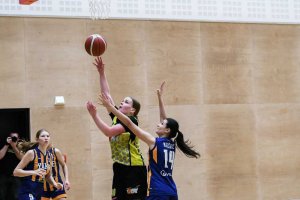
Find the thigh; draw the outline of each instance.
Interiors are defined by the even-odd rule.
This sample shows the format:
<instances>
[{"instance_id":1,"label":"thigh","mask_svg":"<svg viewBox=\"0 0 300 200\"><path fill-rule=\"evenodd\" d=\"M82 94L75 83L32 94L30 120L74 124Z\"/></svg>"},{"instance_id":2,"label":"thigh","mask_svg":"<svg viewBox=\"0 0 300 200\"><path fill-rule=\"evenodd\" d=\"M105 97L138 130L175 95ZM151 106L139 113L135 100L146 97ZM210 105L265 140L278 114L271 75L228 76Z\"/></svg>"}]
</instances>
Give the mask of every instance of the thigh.
<instances>
[{"instance_id":1,"label":"thigh","mask_svg":"<svg viewBox=\"0 0 300 200\"><path fill-rule=\"evenodd\" d=\"M124 180L126 180L124 183L124 185L126 193L126 200L143 200L146 198L147 188L147 172L146 167L138 166L139 167L133 166L132 167L128 167L128 169L125 175Z\"/></svg>"},{"instance_id":2,"label":"thigh","mask_svg":"<svg viewBox=\"0 0 300 200\"><path fill-rule=\"evenodd\" d=\"M112 200L123 200L124 198L125 193L123 189L123 183L122 178L123 180L122 173L122 166L116 163L114 163L113 168L113 173L112 190Z\"/></svg>"}]
</instances>

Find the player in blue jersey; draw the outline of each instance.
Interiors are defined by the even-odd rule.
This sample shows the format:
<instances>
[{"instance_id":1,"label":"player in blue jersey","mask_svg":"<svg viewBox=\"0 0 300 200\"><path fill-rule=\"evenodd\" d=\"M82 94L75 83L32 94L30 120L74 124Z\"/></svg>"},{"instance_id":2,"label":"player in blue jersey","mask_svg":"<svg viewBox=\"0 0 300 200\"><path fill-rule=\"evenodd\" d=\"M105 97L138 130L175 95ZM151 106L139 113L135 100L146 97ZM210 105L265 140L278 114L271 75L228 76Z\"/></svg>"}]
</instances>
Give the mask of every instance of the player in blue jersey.
<instances>
[{"instance_id":1,"label":"player in blue jersey","mask_svg":"<svg viewBox=\"0 0 300 200\"><path fill-rule=\"evenodd\" d=\"M68 197L65 191L70 189L70 184L68 176L68 168L66 164L64 156L58 148L55 148L50 144L49 148L48 146L48 151L51 155L52 169L52 175L55 181L60 183L64 183L64 187L62 190L58 190L51 185L47 182L44 182L44 192L43 192L41 200L51 200L49 199L56 200L64 200ZM64 175L64 182L61 177L60 173L60 165Z\"/></svg>"},{"instance_id":2,"label":"player in blue jersey","mask_svg":"<svg viewBox=\"0 0 300 200\"><path fill-rule=\"evenodd\" d=\"M61 190L64 186L60 183L55 182L51 174L51 155L47 150L50 140L50 134L46 130L42 129L36 133L36 143L25 142L25 141L18 144L18 148L25 153L22 159L13 172L14 176L22 177L21 184L18 194L18 200L40 200L43 189L44 181L46 180L56 188Z\"/></svg>"},{"instance_id":3,"label":"player in blue jersey","mask_svg":"<svg viewBox=\"0 0 300 200\"><path fill-rule=\"evenodd\" d=\"M173 167L175 156L175 151L177 146L186 156L197 158L201 155L193 149L188 140L184 140L184 136L179 130L179 126L176 120L166 117L164 106L162 99L162 93L165 81L161 86L157 91L160 111L160 122L157 126L156 134L159 136L156 138L149 133L143 130L130 121L127 117L115 108L105 94L100 95L100 99L105 107L118 117L118 119L130 129L135 135L149 145L149 157L148 180L148 189L147 200L178 200L176 185L172 177Z\"/></svg>"}]
</instances>

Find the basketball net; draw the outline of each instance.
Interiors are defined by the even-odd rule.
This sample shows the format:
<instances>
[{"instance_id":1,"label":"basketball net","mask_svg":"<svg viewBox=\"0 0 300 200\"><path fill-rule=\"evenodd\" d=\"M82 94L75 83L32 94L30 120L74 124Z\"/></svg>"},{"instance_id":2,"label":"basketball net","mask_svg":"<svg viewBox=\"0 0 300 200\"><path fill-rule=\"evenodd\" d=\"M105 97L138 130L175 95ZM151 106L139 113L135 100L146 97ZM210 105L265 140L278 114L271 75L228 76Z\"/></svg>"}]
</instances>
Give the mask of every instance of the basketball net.
<instances>
[{"instance_id":1,"label":"basketball net","mask_svg":"<svg viewBox=\"0 0 300 200\"><path fill-rule=\"evenodd\" d=\"M89 0L89 5L91 17L93 20L102 19L106 19L108 18L110 14L111 0Z\"/></svg>"}]
</instances>

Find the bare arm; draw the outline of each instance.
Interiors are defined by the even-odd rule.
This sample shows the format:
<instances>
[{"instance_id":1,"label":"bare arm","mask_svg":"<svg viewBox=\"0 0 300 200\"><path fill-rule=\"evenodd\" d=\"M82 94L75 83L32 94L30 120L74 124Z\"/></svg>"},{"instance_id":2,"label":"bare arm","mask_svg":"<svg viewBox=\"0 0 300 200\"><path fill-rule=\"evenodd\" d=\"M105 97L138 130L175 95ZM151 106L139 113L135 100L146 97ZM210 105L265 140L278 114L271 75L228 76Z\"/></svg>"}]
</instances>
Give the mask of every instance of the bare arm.
<instances>
[{"instance_id":1,"label":"bare arm","mask_svg":"<svg viewBox=\"0 0 300 200\"><path fill-rule=\"evenodd\" d=\"M160 116L160 120L161 122L165 119L167 118L165 110L164 105L162 98L163 91L165 83L165 82L164 80L160 87L160 89L157 89L157 93L159 105Z\"/></svg>"},{"instance_id":2,"label":"bare arm","mask_svg":"<svg viewBox=\"0 0 300 200\"><path fill-rule=\"evenodd\" d=\"M149 147L151 149L154 147L155 143L155 137L153 136L149 133L143 130L132 122L129 118L118 110L113 106L108 98L103 93L100 97L100 99L104 106L110 111L126 126L139 138L146 143Z\"/></svg>"},{"instance_id":3,"label":"bare arm","mask_svg":"<svg viewBox=\"0 0 300 200\"><path fill-rule=\"evenodd\" d=\"M100 81L101 94L102 93L103 93L109 98L113 105L115 105L115 103L114 103L112 98L110 94L110 90L108 82L106 76L104 68L104 64L101 57L96 57L95 59L95 63L93 63L96 67L99 73Z\"/></svg>"},{"instance_id":4,"label":"bare arm","mask_svg":"<svg viewBox=\"0 0 300 200\"><path fill-rule=\"evenodd\" d=\"M29 150L23 157L19 163L16 167L13 173L14 176L19 177L24 177L32 175L44 176L46 173L47 172L43 169L31 170L23 170L34 158L34 154L33 150Z\"/></svg>"},{"instance_id":5,"label":"bare arm","mask_svg":"<svg viewBox=\"0 0 300 200\"><path fill-rule=\"evenodd\" d=\"M8 149L9 145L7 144L5 144L0 151L0 160L4 157Z\"/></svg>"},{"instance_id":6,"label":"bare arm","mask_svg":"<svg viewBox=\"0 0 300 200\"><path fill-rule=\"evenodd\" d=\"M59 163L61 165L64 175L64 180L65 178L64 185L65 189L68 190L70 189L70 185L68 172L68 168L65 161L63 156L60 150L56 148L55 149L55 153Z\"/></svg>"},{"instance_id":7,"label":"bare arm","mask_svg":"<svg viewBox=\"0 0 300 200\"><path fill-rule=\"evenodd\" d=\"M16 156L20 161L24 155L24 153L23 153L17 148L16 143L17 142L12 142L10 139L9 143L11 146Z\"/></svg>"},{"instance_id":8,"label":"bare arm","mask_svg":"<svg viewBox=\"0 0 300 200\"><path fill-rule=\"evenodd\" d=\"M61 190L63 187L64 186L60 183L55 182L55 181L52 175L51 170L50 171L48 174L46 174L45 178L48 183L52 185L59 190Z\"/></svg>"},{"instance_id":9,"label":"bare arm","mask_svg":"<svg viewBox=\"0 0 300 200\"><path fill-rule=\"evenodd\" d=\"M120 124L119 124L112 126L107 125L99 116L97 113L96 107L92 102L88 101L86 105L88 110L96 125L99 129L105 136L110 137L118 135L125 132L125 131L124 127Z\"/></svg>"}]
</instances>

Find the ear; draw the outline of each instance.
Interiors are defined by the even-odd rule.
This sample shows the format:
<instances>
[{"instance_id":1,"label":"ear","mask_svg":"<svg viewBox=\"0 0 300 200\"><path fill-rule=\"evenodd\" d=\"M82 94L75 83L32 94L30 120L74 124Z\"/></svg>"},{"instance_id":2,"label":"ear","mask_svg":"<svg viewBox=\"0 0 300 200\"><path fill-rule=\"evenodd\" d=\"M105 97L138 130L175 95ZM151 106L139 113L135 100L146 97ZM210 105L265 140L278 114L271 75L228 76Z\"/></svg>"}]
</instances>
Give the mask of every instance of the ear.
<instances>
[{"instance_id":1,"label":"ear","mask_svg":"<svg viewBox=\"0 0 300 200\"><path fill-rule=\"evenodd\" d=\"M166 133L170 134L170 128L166 128L165 131Z\"/></svg>"},{"instance_id":2,"label":"ear","mask_svg":"<svg viewBox=\"0 0 300 200\"><path fill-rule=\"evenodd\" d=\"M130 111L133 116L136 110L135 108L131 108L131 111Z\"/></svg>"}]
</instances>

